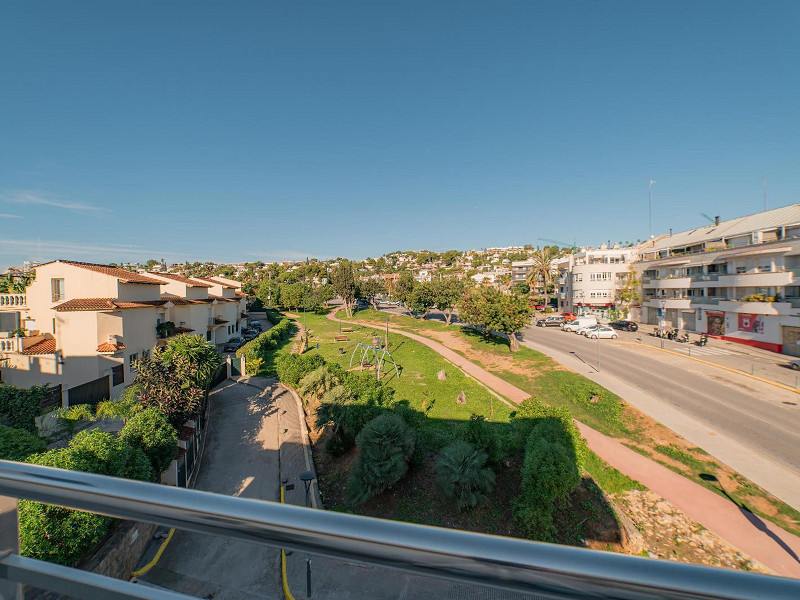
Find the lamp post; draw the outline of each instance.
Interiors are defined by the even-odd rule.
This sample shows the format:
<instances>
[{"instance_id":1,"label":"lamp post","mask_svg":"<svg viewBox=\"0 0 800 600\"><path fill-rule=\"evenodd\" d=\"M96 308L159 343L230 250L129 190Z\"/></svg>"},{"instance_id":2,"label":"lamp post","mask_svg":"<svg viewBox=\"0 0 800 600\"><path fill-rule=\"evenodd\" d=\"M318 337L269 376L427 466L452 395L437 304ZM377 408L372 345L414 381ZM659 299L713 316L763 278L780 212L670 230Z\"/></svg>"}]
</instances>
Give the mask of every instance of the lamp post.
<instances>
[{"instance_id":1,"label":"lamp post","mask_svg":"<svg viewBox=\"0 0 800 600\"><path fill-rule=\"evenodd\" d=\"M309 471L303 471L299 476L305 487L305 506L310 508L310 491L311 485L316 476L313 471L307 470ZM306 562L306 596L309 600L311 597L311 559L310 554L306 554L305 560Z\"/></svg>"}]
</instances>

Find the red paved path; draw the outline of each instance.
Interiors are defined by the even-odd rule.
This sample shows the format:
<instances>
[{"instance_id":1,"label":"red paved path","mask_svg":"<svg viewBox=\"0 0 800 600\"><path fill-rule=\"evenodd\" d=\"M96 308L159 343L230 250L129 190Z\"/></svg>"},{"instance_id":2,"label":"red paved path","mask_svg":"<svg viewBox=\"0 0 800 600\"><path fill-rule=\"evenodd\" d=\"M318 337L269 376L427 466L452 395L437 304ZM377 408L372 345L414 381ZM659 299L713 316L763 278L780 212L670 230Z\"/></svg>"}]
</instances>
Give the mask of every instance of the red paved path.
<instances>
[{"instance_id":1,"label":"red paved path","mask_svg":"<svg viewBox=\"0 0 800 600\"><path fill-rule=\"evenodd\" d=\"M631 450L617 441L581 423L576 421L590 448L611 466L638 481L673 504L693 519L743 552L783 576L800 578L800 538L753 514L738 508L736 504L694 482ZM408 337L429 347L495 391L515 403L519 403L530 395L480 367L434 340L390 327L390 332ZM337 319L334 315L341 308L337 308L328 314L329 320L374 327L373 323Z\"/></svg>"}]
</instances>

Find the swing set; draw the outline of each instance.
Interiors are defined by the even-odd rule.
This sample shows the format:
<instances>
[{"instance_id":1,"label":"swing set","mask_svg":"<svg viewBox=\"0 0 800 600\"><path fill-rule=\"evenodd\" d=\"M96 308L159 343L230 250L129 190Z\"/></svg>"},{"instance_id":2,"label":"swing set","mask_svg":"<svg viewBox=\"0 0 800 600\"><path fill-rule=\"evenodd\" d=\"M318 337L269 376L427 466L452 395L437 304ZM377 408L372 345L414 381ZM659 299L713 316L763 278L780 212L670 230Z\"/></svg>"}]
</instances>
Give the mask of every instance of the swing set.
<instances>
[{"instance_id":1,"label":"swing set","mask_svg":"<svg viewBox=\"0 0 800 600\"><path fill-rule=\"evenodd\" d=\"M376 368L376 376L379 380L384 363L388 361L393 365L397 376L400 376L398 366L389 351L379 347L373 346L358 342L354 348L350 361L349 367L352 368L356 354L360 348L361 352L359 366L363 369L364 365L374 364Z\"/></svg>"}]
</instances>

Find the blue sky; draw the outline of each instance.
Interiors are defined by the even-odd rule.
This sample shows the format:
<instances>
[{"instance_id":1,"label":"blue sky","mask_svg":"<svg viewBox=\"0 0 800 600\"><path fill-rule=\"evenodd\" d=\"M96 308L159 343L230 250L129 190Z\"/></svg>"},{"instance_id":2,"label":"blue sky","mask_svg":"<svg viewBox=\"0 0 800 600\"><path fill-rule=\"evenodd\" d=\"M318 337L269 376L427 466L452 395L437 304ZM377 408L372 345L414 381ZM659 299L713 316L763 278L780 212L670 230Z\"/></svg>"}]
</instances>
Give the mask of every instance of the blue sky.
<instances>
[{"instance_id":1,"label":"blue sky","mask_svg":"<svg viewBox=\"0 0 800 600\"><path fill-rule=\"evenodd\" d=\"M233 261L376 255L401 248L441 250L539 242L542 237L588 244L648 237L647 180L654 178L654 234L703 224L700 212L730 218L762 209L761 177L767 177L770 208L800 201L800 38L800 2L783 2L291 2L6 2L0 10L0 268L27 259L69 258L101 262L151 258Z\"/></svg>"}]
</instances>

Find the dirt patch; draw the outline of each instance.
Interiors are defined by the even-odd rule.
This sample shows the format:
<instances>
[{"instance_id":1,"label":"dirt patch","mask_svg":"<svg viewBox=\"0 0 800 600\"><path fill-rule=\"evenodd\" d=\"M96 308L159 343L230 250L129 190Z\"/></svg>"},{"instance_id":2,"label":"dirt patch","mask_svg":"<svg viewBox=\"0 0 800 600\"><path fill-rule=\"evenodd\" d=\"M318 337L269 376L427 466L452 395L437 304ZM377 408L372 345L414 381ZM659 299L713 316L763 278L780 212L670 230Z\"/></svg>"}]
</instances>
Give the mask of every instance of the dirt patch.
<instances>
[{"instance_id":1,"label":"dirt patch","mask_svg":"<svg viewBox=\"0 0 800 600\"><path fill-rule=\"evenodd\" d=\"M732 547L688 517L684 513L662 498L649 491L629 491L617 495L615 499L624 509L644 538L646 551L650 556L674 561L774 574L772 571Z\"/></svg>"}]
</instances>

